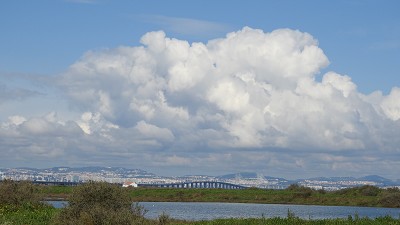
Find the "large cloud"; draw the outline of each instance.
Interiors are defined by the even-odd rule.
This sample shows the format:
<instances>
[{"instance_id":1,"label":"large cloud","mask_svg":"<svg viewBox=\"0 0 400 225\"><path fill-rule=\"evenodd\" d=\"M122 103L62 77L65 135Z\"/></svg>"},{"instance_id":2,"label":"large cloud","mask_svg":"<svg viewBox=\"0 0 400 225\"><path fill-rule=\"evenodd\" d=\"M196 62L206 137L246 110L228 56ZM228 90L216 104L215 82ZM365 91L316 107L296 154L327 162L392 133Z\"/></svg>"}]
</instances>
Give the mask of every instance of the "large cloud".
<instances>
[{"instance_id":1,"label":"large cloud","mask_svg":"<svg viewBox=\"0 0 400 225\"><path fill-rule=\"evenodd\" d=\"M197 144L203 144L213 147L276 147L298 149L345 149L392 148L398 150L399 138L394 137L391 143L381 141L387 137L385 126L396 128L400 115L398 97L400 91L395 87L388 97L374 93L370 97L357 92L357 87L348 76L330 72L324 74L321 81L316 81L315 76L330 63L315 39L309 34L287 29L276 30L270 33L246 27L237 32L230 33L224 38L209 41L206 45L168 38L163 31L146 33L141 40L143 47L120 47L116 49L87 53L64 74L61 82L73 104L79 104L83 110L101 114L106 120L122 128L136 127L147 130L140 135L171 140L190 148ZM377 120L381 124L388 124L380 129L376 127Z\"/></svg>"},{"instance_id":2,"label":"large cloud","mask_svg":"<svg viewBox=\"0 0 400 225\"><path fill-rule=\"evenodd\" d=\"M370 159L389 160L385 165L396 164L389 158L383 158L382 152L393 154L400 152L400 138L397 134L400 128L400 89L396 87L386 96L379 91L366 95L359 92L349 76L330 72L322 75L322 80L316 79L322 69L327 67L329 62L317 42L310 34L288 29L280 29L268 33L246 27L239 31L230 33L224 38L212 40L207 43L192 43L167 37L163 31L146 33L141 40L142 46L132 47L125 46L107 50L87 52L60 77L58 84L64 91L75 109L81 111L82 117L73 122L81 128L82 133L77 140L81 146L76 151L88 152L93 151L93 155L125 157L136 162L148 162L157 165L202 165L206 163L210 166L232 168L229 164L236 163L238 168L257 169L273 168L279 165L291 169L299 167L312 167L317 160L326 169L334 169L357 161L364 156ZM41 135L61 129L65 132L75 131L75 127L37 118L24 121L15 117L18 129L25 134ZM373 160L366 160L371 169ZM312 151L313 157L307 157Z\"/></svg>"}]
</instances>

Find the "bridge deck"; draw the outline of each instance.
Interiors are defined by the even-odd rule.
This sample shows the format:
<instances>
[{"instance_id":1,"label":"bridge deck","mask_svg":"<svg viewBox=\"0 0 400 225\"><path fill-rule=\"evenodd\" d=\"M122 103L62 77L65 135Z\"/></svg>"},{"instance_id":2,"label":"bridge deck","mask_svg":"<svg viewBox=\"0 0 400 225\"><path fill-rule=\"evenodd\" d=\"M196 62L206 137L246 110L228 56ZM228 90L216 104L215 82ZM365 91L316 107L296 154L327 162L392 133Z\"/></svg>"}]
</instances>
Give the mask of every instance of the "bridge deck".
<instances>
[{"instance_id":1,"label":"bridge deck","mask_svg":"<svg viewBox=\"0 0 400 225\"><path fill-rule=\"evenodd\" d=\"M171 188L184 188L188 189L195 188L216 189L245 189L246 187L239 185L228 183L221 182L207 181L203 181L199 182L189 182L175 183L155 184L138 184L138 186L147 187Z\"/></svg>"},{"instance_id":2,"label":"bridge deck","mask_svg":"<svg viewBox=\"0 0 400 225\"><path fill-rule=\"evenodd\" d=\"M205 189L244 189L248 188L240 185L238 185L229 183L212 181L198 181L194 182L190 182L172 183L147 184L138 184L138 187L149 187L170 188L179 188L190 189L194 188ZM77 186L85 183L83 182L68 182L46 181L32 181L32 183L41 185L56 186ZM121 185L122 187L122 184L118 184L116 185Z\"/></svg>"}]
</instances>

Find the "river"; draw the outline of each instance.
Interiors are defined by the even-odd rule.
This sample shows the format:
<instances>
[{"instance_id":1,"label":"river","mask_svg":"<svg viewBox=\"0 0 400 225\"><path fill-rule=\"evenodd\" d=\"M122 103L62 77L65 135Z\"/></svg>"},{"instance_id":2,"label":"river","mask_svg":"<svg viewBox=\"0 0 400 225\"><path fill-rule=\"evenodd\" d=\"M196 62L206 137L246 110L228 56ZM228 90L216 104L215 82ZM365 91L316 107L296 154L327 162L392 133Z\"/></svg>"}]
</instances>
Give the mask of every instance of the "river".
<instances>
[{"instance_id":1,"label":"river","mask_svg":"<svg viewBox=\"0 0 400 225\"><path fill-rule=\"evenodd\" d=\"M340 218L346 218L350 215L354 217L356 214L360 217L367 217L372 218L389 215L395 218L400 218L400 209L398 208L355 207L343 206L326 206L304 205L263 204L241 203L220 203L178 202L141 202L140 205L145 207L148 211L145 216L148 218L156 218L163 213L164 213L175 219L192 220L210 220L220 218L259 218L263 216L267 218L274 217L287 217L289 211L300 218L309 219ZM66 204L66 202L56 202L48 201L52 205L59 208Z\"/></svg>"}]
</instances>

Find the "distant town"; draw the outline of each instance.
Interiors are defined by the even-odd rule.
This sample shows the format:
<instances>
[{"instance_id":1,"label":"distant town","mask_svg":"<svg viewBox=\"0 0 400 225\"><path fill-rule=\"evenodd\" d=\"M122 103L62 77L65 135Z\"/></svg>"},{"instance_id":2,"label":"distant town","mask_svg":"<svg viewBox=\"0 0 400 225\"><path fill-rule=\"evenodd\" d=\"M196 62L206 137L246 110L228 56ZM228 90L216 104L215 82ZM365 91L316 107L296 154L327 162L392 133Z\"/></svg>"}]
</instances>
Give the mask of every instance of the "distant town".
<instances>
[{"instance_id":1,"label":"distant town","mask_svg":"<svg viewBox=\"0 0 400 225\"><path fill-rule=\"evenodd\" d=\"M77 183L91 181L103 181L113 183L133 183L146 185L157 184L165 184L191 182L206 181L211 181L229 183L246 187L253 187L267 189L284 189L293 184L297 184L315 189L323 189L329 191L337 190L352 187L366 185L376 186L382 188L396 187L400 188L400 180L391 180L380 176L374 175L357 178L351 177L323 177L293 180L289 180L282 178L266 176L255 173L242 173L230 174L219 176L197 175L191 175L175 177L166 177L153 174L140 169L128 169L120 167L83 167L79 168L63 167L55 167L46 169L24 168L0 168L0 180L9 179L20 181L24 180L50 182L73 182Z\"/></svg>"}]
</instances>

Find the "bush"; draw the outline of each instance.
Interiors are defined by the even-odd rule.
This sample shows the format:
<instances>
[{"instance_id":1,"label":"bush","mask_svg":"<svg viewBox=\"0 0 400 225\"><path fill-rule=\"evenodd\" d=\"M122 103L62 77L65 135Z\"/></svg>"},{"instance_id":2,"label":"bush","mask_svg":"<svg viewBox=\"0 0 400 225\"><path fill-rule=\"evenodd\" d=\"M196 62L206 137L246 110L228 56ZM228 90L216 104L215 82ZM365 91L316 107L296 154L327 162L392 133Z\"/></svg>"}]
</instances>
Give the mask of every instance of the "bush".
<instances>
[{"instance_id":1,"label":"bush","mask_svg":"<svg viewBox=\"0 0 400 225\"><path fill-rule=\"evenodd\" d=\"M385 192L392 193L400 193L400 189L396 187L393 187L385 189Z\"/></svg>"},{"instance_id":2,"label":"bush","mask_svg":"<svg viewBox=\"0 0 400 225\"><path fill-rule=\"evenodd\" d=\"M138 222L138 218L134 218L133 215L129 209L113 210L100 205L94 205L93 207L85 209L77 213L72 209L67 207L60 212L53 220L53 224L77 225L111 225L113 224L124 225L141 224Z\"/></svg>"},{"instance_id":3,"label":"bush","mask_svg":"<svg viewBox=\"0 0 400 225\"><path fill-rule=\"evenodd\" d=\"M382 191L383 190L379 188L374 186L368 185L363 185L365 186L360 186L349 188L342 189L334 192L336 194L350 196L378 196Z\"/></svg>"},{"instance_id":4,"label":"bush","mask_svg":"<svg viewBox=\"0 0 400 225\"><path fill-rule=\"evenodd\" d=\"M381 189L377 187L369 185L364 185L366 186L363 186L359 188L362 195L365 196L377 196L381 191Z\"/></svg>"},{"instance_id":5,"label":"bush","mask_svg":"<svg viewBox=\"0 0 400 225\"><path fill-rule=\"evenodd\" d=\"M52 219L58 212L59 210L53 207L48 205L44 205L44 206L36 208L19 208L16 210L8 211L9 207L0 207L0 224L3 225L48 225Z\"/></svg>"},{"instance_id":6,"label":"bush","mask_svg":"<svg viewBox=\"0 0 400 225\"><path fill-rule=\"evenodd\" d=\"M169 223L170 219L169 215L164 213L164 211L158 218L158 224L161 225L167 225Z\"/></svg>"},{"instance_id":7,"label":"bush","mask_svg":"<svg viewBox=\"0 0 400 225\"><path fill-rule=\"evenodd\" d=\"M69 199L69 205L61 211L59 215L53 221L54 224L75 224L79 225L88 224L98 225L115 224L123 225L140 224L144 222L144 209L136 205L136 207L132 209L132 204L126 189L116 185L103 182L90 182L75 188Z\"/></svg>"},{"instance_id":8,"label":"bush","mask_svg":"<svg viewBox=\"0 0 400 225\"><path fill-rule=\"evenodd\" d=\"M349 196L356 196L358 192L358 187L353 187L349 188L345 188L332 192L335 194Z\"/></svg>"},{"instance_id":9,"label":"bush","mask_svg":"<svg viewBox=\"0 0 400 225\"><path fill-rule=\"evenodd\" d=\"M314 191L311 188L298 185L299 184L292 184L286 189L294 193L294 197L307 198L311 196Z\"/></svg>"},{"instance_id":10,"label":"bush","mask_svg":"<svg viewBox=\"0 0 400 225\"><path fill-rule=\"evenodd\" d=\"M138 204L140 203L136 203L132 206L131 210L134 217L139 218L144 218L145 214L149 211L142 206Z\"/></svg>"},{"instance_id":11,"label":"bush","mask_svg":"<svg viewBox=\"0 0 400 225\"><path fill-rule=\"evenodd\" d=\"M291 191L296 191L300 189L302 187L300 185L296 184L292 184L290 185L285 189Z\"/></svg>"},{"instance_id":12,"label":"bush","mask_svg":"<svg viewBox=\"0 0 400 225\"><path fill-rule=\"evenodd\" d=\"M31 207L35 207L40 206L45 204L41 203L42 198L39 187L35 185L28 181L20 181L4 180L0 182L0 205L4 206L6 205L14 207L12 208Z\"/></svg>"},{"instance_id":13,"label":"bush","mask_svg":"<svg viewBox=\"0 0 400 225\"><path fill-rule=\"evenodd\" d=\"M80 211L86 208L98 205L115 210L126 208L130 209L131 203L128 192L124 189L117 185L104 182L89 182L75 188L72 193L71 197L69 199L69 206Z\"/></svg>"},{"instance_id":14,"label":"bush","mask_svg":"<svg viewBox=\"0 0 400 225\"><path fill-rule=\"evenodd\" d=\"M393 193L389 192L389 193L382 194L384 195L379 199L379 204L380 204L384 207L390 207L399 208L400 206L400 193L396 192Z\"/></svg>"}]
</instances>

